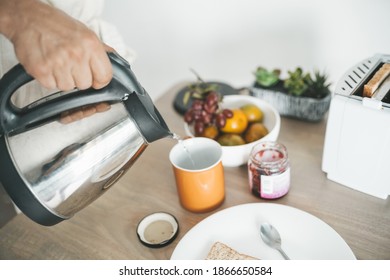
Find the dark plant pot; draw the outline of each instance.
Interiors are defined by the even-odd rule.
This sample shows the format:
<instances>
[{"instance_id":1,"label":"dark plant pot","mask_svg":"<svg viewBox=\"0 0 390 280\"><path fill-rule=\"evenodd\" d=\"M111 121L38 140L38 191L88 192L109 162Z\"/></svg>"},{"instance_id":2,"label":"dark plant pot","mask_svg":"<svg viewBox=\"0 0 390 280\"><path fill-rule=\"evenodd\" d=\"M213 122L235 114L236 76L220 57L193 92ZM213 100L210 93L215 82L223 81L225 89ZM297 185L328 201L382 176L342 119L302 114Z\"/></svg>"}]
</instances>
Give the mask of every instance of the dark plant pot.
<instances>
[{"instance_id":1,"label":"dark plant pot","mask_svg":"<svg viewBox=\"0 0 390 280\"><path fill-rule=\"evenodd\" d=\"M262 99L274 106L281 116L289 117L307 121L316 122L320 121L324 116L329 109L331 98L331 94L330 94L323 98L319 99L317 98L293 96L281 91L279 86L274 87L276 88L262 88L256 85L252 87L251 86L250 91L251 95Z\"/></svg>"}]
</instances>

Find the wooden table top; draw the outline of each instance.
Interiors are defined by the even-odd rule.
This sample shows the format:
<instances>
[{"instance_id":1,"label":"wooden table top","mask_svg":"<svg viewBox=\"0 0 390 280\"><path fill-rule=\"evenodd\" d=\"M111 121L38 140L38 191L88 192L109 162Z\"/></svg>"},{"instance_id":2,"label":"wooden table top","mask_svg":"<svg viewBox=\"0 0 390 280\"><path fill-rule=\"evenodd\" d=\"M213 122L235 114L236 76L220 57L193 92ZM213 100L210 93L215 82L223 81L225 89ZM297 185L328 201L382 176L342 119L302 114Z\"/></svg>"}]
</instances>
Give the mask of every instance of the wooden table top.
<instances>
[{"instance_id":1,"label":"wooden table top","mask_svg":"<svg viewBox=\"0 0 390 280\"><path fill-rule=\"evenodd\" d=\"M224 203L214 211L201 214L192 213L182 208L178 200L172 168L168 158L169 151L177 142L169 138L159 140L151 144L128 172L106 193L71 219L51 227L44 227L33 222L21 213L0 229L0 259L131 259L135 260L152 259L169 259L178 242L194 225L215 212L238 204L269 202L292 206L314 215L330 225L348 244L358 259L390 259L390 201L377 198L340 185L327 179L325 174L321 169L322 156L326 123L326 119L318 123L310 123L286 118L282 118L281 128L278 141L284 144L288 149L291 166L291 189L285 197L277 200L267 201L254 197L249 191L246 166L225 168L226 196ZM169 212L177 218L180 226L179 234L173 243L163 248L153 249L143 246L137 238L136 229L138 223L144 216L159 211ZM155 103L171 130L184 137L184 131L182 117L174 111L172 103L176 93L183 87L185 83L179 83L171 88Z\"/></svg>"}]
</instances>

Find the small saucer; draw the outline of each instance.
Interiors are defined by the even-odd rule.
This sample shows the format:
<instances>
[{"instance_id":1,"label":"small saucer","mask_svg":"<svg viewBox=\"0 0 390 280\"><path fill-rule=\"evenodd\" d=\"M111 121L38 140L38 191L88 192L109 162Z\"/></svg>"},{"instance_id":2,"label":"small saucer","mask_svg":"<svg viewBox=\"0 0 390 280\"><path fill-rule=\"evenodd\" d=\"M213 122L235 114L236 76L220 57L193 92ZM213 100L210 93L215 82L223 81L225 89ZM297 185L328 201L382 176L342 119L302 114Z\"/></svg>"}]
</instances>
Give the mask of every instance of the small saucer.
<instances>
[{"instance_id":1,"label":"small saucer","mask_svg":"<svg viewBox=\"0 0 390 280\"><path fill-rule=\"evenodd\" d=\"M169 244L177 237L179 230L179 226L177 221L175 217L168 213L162 212L157 212L149 215L143 218L139 223L137 227L137 235L139 239L142 244L148 247L155 248L160 248L165 246Z\"/></svg>"}]
</instances>

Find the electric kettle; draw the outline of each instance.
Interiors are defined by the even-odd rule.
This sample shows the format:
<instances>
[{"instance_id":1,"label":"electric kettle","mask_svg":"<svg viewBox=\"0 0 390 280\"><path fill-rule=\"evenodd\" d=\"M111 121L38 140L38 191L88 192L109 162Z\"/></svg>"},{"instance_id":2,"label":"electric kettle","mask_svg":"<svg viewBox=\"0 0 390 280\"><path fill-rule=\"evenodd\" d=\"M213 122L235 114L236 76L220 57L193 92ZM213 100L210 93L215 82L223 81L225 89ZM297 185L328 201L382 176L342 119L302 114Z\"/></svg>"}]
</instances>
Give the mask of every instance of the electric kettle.
<instances>
[{"instance_id":1,"label":"electric kettle","mask_svg":"<svg viewBox=\"0 0 390 280\"><path fill-rule=\"evenodd\" d=\"M11 100L15 91L33 79L19 63L0 79L0 181L18 208L27 216L39 224L50 226L69 218L95 200L119 179L133 164L151 142L166 137L172 137L172 134L144 88L140 85L127 62L115 53L108 53L113 69L113 79L107 86L99 90L92 89L68 92L57 92L21 108L16 107ZM110 109L67 124L59 121L62 113L89 105L104 102L109 103Z\"/></svg>"}]
</instances>

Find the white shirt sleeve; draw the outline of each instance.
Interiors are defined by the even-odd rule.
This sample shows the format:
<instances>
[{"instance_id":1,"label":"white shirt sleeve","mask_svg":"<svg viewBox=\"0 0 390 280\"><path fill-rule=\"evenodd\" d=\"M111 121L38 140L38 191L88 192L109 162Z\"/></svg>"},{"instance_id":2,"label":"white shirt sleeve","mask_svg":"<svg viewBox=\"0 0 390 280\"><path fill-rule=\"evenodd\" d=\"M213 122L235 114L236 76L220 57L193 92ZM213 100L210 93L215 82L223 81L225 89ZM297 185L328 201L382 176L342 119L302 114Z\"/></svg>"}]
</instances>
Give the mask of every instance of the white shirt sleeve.
<instances>
[{"instance_id":1,"label":"white shirt sleeve","mask_svg":"<svg viewBox=\"0 0 390 280\"><path fill-rule=\"evenodd\" d=\"M124 58L131 64L135 59L136 55L134 51L125 44L121 35L118 30L114 25L103 20L101 17L105 4L104 0L46 0L42 1L62 10L74 18L82 22L97 34L102 41L113 48Z\"/></svg>"}]
</instances>

